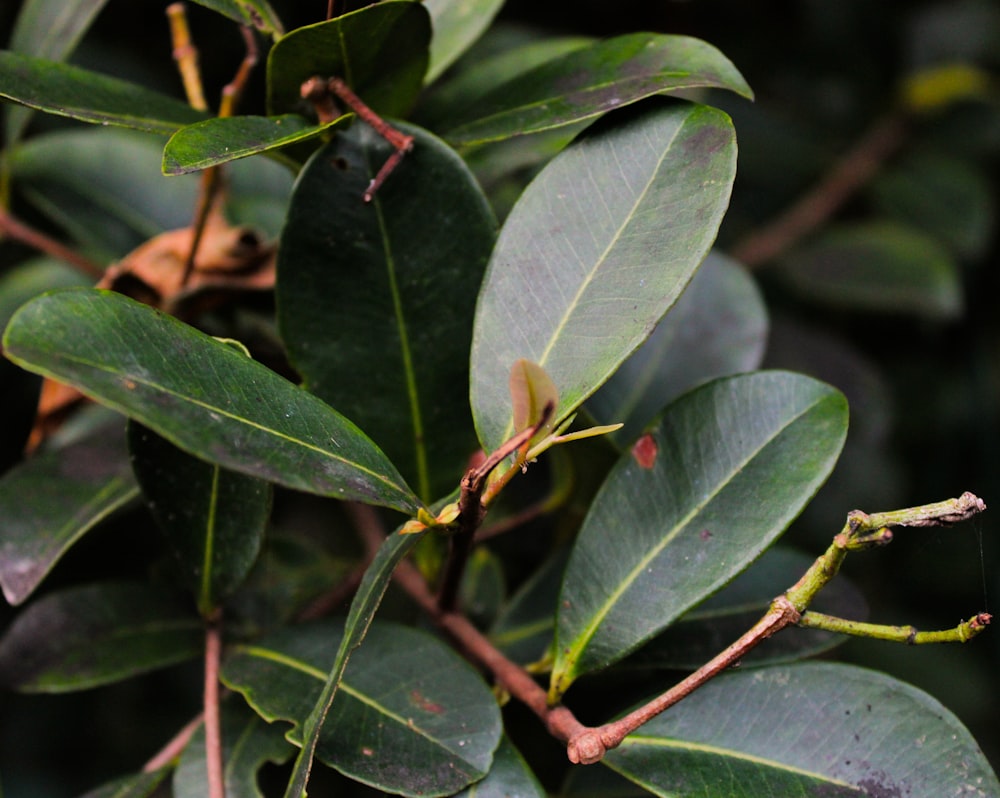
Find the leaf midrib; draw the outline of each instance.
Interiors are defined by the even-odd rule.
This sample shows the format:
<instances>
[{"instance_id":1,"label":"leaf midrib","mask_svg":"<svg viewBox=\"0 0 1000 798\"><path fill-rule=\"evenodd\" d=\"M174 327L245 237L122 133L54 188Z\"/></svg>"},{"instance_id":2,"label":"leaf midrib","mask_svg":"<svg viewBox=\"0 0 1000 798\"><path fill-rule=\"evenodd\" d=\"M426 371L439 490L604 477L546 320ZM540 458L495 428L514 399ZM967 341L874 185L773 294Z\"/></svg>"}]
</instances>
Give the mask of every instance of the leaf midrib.
<instances>
[{"instance_id":1,"label":"leaf midrib","mask_svg":"<svg viewBox=\"0 0 1000 798\"><path fill-rule=\"evenodd\" d=\"M690 511L677 522L669 532L661 538L660 542L649 551L626 576L594 615L593 619L565 650L574 654L563 658L563 663L569 663L571 668L563 668L563 672L570 670L578 660L583 648L592 638L604 620L620 599L631 587L639 576L670 542L674 540L704 509L713 500L732 482L732 475L741 472L746 466L783 433L807 414L811 412L828 397L822 396L807 405L767 438L736 466L730 472L730 478L719 482L712 491L700 501L695 503ZM556 650L563 650L560 645Z\"/></svg>"}]
</instances>

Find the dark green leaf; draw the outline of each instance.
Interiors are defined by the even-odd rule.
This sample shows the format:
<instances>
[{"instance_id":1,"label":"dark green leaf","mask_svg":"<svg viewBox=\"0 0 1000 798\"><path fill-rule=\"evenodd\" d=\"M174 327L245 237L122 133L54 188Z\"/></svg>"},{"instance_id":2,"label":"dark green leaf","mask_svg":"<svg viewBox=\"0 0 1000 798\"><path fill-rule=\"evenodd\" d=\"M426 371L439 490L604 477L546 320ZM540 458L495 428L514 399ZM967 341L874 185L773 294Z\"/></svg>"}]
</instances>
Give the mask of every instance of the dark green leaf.
<instances>
[{"instance_id":1,"label":"dark green leaf","mask_svg":"<svg viewBox=\"0 0 1000 798\"><path fill-rule=\"evenodd\" d=\"M22 366L73 385L106 405L126 413L190 453L232 469L301 490L384 505L412 513L419 503L384 454L354 425L317 398L229 346L151 308L114 293L85 289L71 289L44 295L21 308L9 324L3 341L6 355Z\"/></svg>"},{"instance_id":2,"label":"dark green leaf","mask_svg":"<svg viewBox=\"0 0 1000 798\"><path fill-rule=\"evenodd\" d=\"M120 778L86 793L80 798L148 798L154 795L156 789L173 770L173 767L166 767L150 772L145 772Z\"/></svg>"},{"instance_id":3,"label":"dark green leaf","mask_svg":"<svg viewBox=\"0 0 1000 798\"><path fill-rule=\"evenodd\" d=\"M622 423L626 426L611 435L618 444L630 443L667 403L695 385L713 378L754 369L760 365L767 339L768 325L766 307L753 279L738 264L716 253L711 253L684 292L650 337L587 403L587 408L598 424Z\"/></svg>"},{"instance_id":4,"label":"dark green leaf","mask_svg":"<svg viewBox=\"0 0 1000 798\"><path fill-rule=\"evenodd\" d=\"M683 89L706 87L725 88L749 98L753 93L733 64L714 47L695 38L648 33L635 33L616 37L576 50L545 63L495 89L463 109L462 117L454 121L442 135L455 145L470 145L538 132L596 117L608 111L656 94Z\"/></svg>"},{"instance_id":5,"label":"dark green leaf","mask_svg":"<svg viewBox=\"0 0 1000 798\"><path fill-rule=\"evenodd\" d=\"M68 549L88 531L113 512L136 498L139 493L129 465L121 420L112 428L105 427L84 439L60 449L43 451L6 473L0 481L0 580L6 600L12 604L20 604L32 593Z\"/></svg>"},{"instance_id":6,"label":"dark green leaf","mask_svg":"<svg viewBox=\"0 0 1000 798\"><path fill-rule=\"evenodd\" d=\"M356 421L386 452L427 502L455 488L475 443L465 392L455 387L468 385L468 357L475 297L495 237L495 220L473 177L452 151L422 130L403 125L417 143L369 204L362 202L363 192L392 149L366 125L357 125L319 151L299 176L279 250L277 294L281 332L291 359L309 389Z\"/></svg>"},{"instance_id":7,"label":"dark green leaf","mask_svg":"<svg viewBox=\"0 0 1000 798\"><path fill-rule=\"evenodd\" d=\"M470 555L461 586L459 605L464 613L473 623L482 628L488 627L495 619L505 597L506 589L503 565L499 557L484 546L479 546Z\"/></svg>"},{"instance_id":8,"label":"dark green leaf","mask_svg":"<svg viewBox=\"0 0 1000 798\"><path fill-rule=\"evenodd\" d=\"M62 227L99 260L119 259L148 239L163 231L189 225L198 190L197 177L168 180L160 173L159 162L162 143L158 138L133 131L85 128L59 131L35 137L13 150L10 157L11 173L19 188L32 203Z\"/></svg>"},{"instance_id":9,"label":"dark green leaf","mask_svg":"<svg viewBox=\"0 0 1000 798\"><path fill-rule=\"evenodd\" d=\"M568 547L563 547L541 565L510 600L491 629L489 635L491 642L509 658L521 664L526 664L538 661L547 653L551 645L555 626L554 611L559 595L563 573L570 553Z\"/></svg>"},{"instance_id":10,"label":"dark green leaf","mask_svg":"<svg viewBox=\"0 0 1000 798\"><path fill-rule=\"evenodd\" d=\"M268 762L279 764L288 760L295 750L287 741L280 726L266 722L237 699L223 703L221 717L225 787L225 798L264 798L256 779L258 771ZM204 726L202 725L193 735L182 753L172 782L173 798L203 798L211 794L208 786Z\"/></svg>"},{"instance_id":11,"label":"dark green leaf","mask_svg":"<svg viewBox=\"0 0 1000 798\"><path fill-rule=\"evenodd\" d=\"M449 119L457 117L467 105L493 89L541 64L591 44L595 40L584 37L548 37L504 46L504 31L498 32L494 29L486 34L444 79L430 88L415 112L417 122L432 129L447 128Z\"/></svg>"},{"instance_id":12,"label":"dark green leaf","mask_svg":"<svg viewBox=\"0 0 1000 798\"><path fill-rule=\"evenodd\" d=\"M50 594L28 606L15 620L0 640L0 683L18 691L54 693L80 690L114 682L198 656L202 648L202 624L189 608L172 593L148 585L116 583L72 588Z\"/></svg>"},{"instance_id":13,"label":"dark green leaf","mask_svg":"<svg viewBox=\"0 0 1000 798\"><path fill-rule=\"evenodd\" d=\"M181 574L193 592L199 610L206 618L243 582L257 558L270 514L272 490L267 482L222 468L193 457L141 425L131 422L129 426L129 446L135 474L149 508L178 559Z\"/></svg>"},{"instance_id":14,"label":"dark green leaf","mask_svg":"<svg viewBox=\"0 0 1000 798\"><path fill-rule=\"evenodd\" d=\"M604 758L603 762L662 798L715 798L721 794L749 798L801 795L821 796L906 796L910 798L939 798L946 795L992 796L1000 794L1000 783L971 735L947 709L925 693L882 674L839 664L814 663L723 675L638 730Z\"/></svg>"},{"instance_id":15,"label":"dark green leaf","mask_svg":"<svg viewBox=\"0 0 1000 798\"><path fill-rule=\"evenodd\" d=\"M303 106L300 86L313 75L325 78L338 77L344 80L366 105L378 113L387 116L404 116L419 94L428 62L431 33L429 16L422 4L404 0L387 0L327 21L294 30L279 40L269 53L267 71L269 113L274 114L300 110Z\"/></svg>"},{"instance_id":16,"label":"dark green leaf","mask_svg":"<svg viewBox=\"0 0 1000 798\"><path fill-rule=\"evenodd\" d=\"M93 284L91 280L63 262L50 257L38 257L8 269L0 276L0 327L4 327L19 307L29 300L50 289L83 286Z\"/></svg>"},{"instance_id":17,"label":"dark green leaf","mask_svg":"<svg viewBox=\"0 0 1000 798\"><path fill-rule=\"evenodd\" d=\"M801 295L820 302L861 312L883 312L913 314L934 319L952 319L961 313L963 302L957 266L949 253L933 239L919 231L888 223L865 223L828 231L813 242L787 255L783 260L782 277Z\"/></svg>"},{"instance_id":18,"label":"dark green leaf","mask_svg":"<svg viewBox=\"0 0 1000 798\"><path fill-rule=\"evenodd\" d=\"M76 67L7 51L0 51L0 97L43 111L92 123L120 126L158 133L171 133L183 126L203 119L205 114L180 101L132 83Z\"/></svg>"},{"instance_id":19,"label":"dark green leaf","mask_svg":"<svg viewBox=\"0 0 1000 798\"><path fill-rule=\"evenodd\" d=\"M456 795L455 798L544 798L547 794L539 783L519 752L505 735L494 753L493 764L487 776Z\"/></svg>"},{"instance_id":20,"label":"dark green leaf","mask_svg":"<svg viewBox=\"0 0 1000 798\"><path fill-rule=\"evenodd\" d=\"M283 27L280 20L266 0L194 0L194 2L211 9L241 24L270 34L276 38L284 33Z\"/></svg>"},{"instance_id":21,"label":"dark green leaf","mask_svg":"<svg viewBox=\"0 0 1000 798\"><path fill-rule=\"evenodd\" d=\"M781 547L774 547L718 593L681 617L678 622L630 656L626 662L630 666L693 670L708 661L750 628L766 611L774 598L795 584L813 562L812 557ZM791 627L768 639L741 659L742 666L788 661L818 654L844 641L844 636L817 630ZM861 621L867 618L867 606L859 590L843 577L839 577L821 591L809 609Z\"/></svg>"},{"instance_id":22,"label":"dark green leaf","mask_svg":"<svg viewBox=\"0 0 1000 798\"><path fill-rule=\"evenodd\" d=\"M932 153L919 153L908 158L875 180L871 187L878 205L886 213L946 243L957 255L969 258L982 257L993 238L996 228L996 206L990 181L987 175L960 159Z\"/></svg>"},{"instance_id":23,"label":"dark green leaf","mask_svg":"<svg viewBox=\"0 0 1000 798\"><path fill-rule=\"evenodd\" d=\"M451 64L487 29L502 6L504 0L425 0L424 4L430 14L433 32L430 48L430 62L426 79L428 83L432 82Z\"/></svg>"},{"instance_id":24,"label":"dark green leaf","mask_svg":"<svg viewBox=\"0 0 1000 798\"><path fill-rule=\"evenodd\" d=\"M488 687L465 661L435 638L415 630L391 624L373 624L365 643L353 656L320 735L317 757L346 775L380 789L409 796L448 796L486 775L501 734L500 712ZM288 735L300 743L302 722L322 688L333 650L341 633L337 623L288 628L254 645L238 645L224 667L225 682L241 691L266 720L289 720L297 725ZM292 784L287 795L301 795Z\"/></svg>"},{"instance_id":25,"label":"dark green leaf","mask_svg":"<svg viewBox=\"0 0 1000 798\"><path fill-rule=\"evenodd\" d=\"M302 749L296 759L292 775L286 791L286 798L298 798L305 793L314 758L321 741L329 711L340 687L350 658L361 645L367 634L390 581L393 572L398 564L423 537L425 533L403 535L398 533L389 536L381 545L374 559L367 569L351 604L335 659L318 694L301 726Z\"/></svg>"},{"instance_id":26,"label":"dark green leaf","mask_svg":"<svg viewBox=\"0 0 1000 798\"><path fill-rule=\"evenodd\" d=\"M22 4L8 47L13 51L53 61L63 61L73 50L107 0L28 0ZM6 134L6 147L12 147L22 135L30 117L30 111L23 107L12 107L5 110Z\"/></svg>"},{"instance_id":27,"label":"dark green leaf","mask_svg":"<svg viewBox=\"0 0 1000 798\"><path fill-rule=\"evenodd\" d=\"M471 399L477 429L484 449L496 449L513 431L508 384L509 369L521 357L541 365L555 382L561 400L555 418L564 418L586 399L650 333L655 325L680 294L709 249L727 205L735 170L735 136L727 116L712 108L655 99L602 120L554 159L529 186L505 223L490 262L477 307L472 354Z\"/></svg>"},{"instance_id":28,"label":"dark green leaf","mask_svg":"<svg viewBox=\"0 0 1000 798\"><path fill-rule=\"evenodd\" d=\"M802 509L833 469L847 433L847 405L842 395L829 386L801 375L782 372L760 372L715 381L683 396L667 408L658 424L619 461L596 496L575 544L567 569L558 606L556 661L552 676L553 690L560 696L578 675L614 663L726 583L758 557Z\"/></svg>"},{"instance_id":29,"label":"dark green leaf","mask_svg":"<svg viewBox=\"0 0 1000 798\"><path fill-rule=\"evenodd\" d=\"M326 124L317 125L296 114L287 114L278 117L240 116L209 119L180 129L170 138L163 152L162 173L169 175L185 174L315 138L348 120L346 115Z\"/></svg>"}]
</instances>

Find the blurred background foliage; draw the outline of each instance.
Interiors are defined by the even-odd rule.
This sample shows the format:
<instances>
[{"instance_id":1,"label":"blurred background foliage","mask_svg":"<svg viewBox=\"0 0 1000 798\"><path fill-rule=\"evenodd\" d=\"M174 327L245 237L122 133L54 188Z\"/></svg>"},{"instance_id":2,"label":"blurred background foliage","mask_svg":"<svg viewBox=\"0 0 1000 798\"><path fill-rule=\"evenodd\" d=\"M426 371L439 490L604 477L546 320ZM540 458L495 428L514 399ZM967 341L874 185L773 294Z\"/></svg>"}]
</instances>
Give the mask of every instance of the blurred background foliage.
<instances>
[{"instance_id":1,"label":"blurred background foliage","mask_svg":"<svg viewBox=\"0 0 1000 798\"><path fill-rule=\"evenodd\" d=\"M819 554L851 509L882 510L944 499L970 490L1000 508L1000 316L997 304L996 186L1000 138L1000 4L986 0L894 2L787 0L755 5L727 0L621 0L613 4L590 0L508 1L497 28L466 57L473 62L505 46L543 33L601 37L638 30L691 34L713 43L731 58L757 93L755 104L721 94L711 100L733 115L739 139L739 174L717 247L750 269L764 296L771 326L763 365L796 369L822 378L847 393L853 415L848 443L835 475L784 540ZM113 776L129 760L137 766L196 711L198 676L176 668L143 680L70 696L0 696L0 773L8 796L68 795ZM876 621L942 629L1000 600L1000 517L995 510L957 529L903 531L889 548L850 558L845 570L863 590ZM905 648L871 641L850 641L832 656L883 669L930 692L961 716L997 768L1000 764L1000 695L994 679L1000 665L1000 635L994 630L967 646ZM162 3L110 0L71 61L180 95ZM121 561L153 560L156 543L137 536L135 515L116 518L99 535L74 549L53 575L53 583L83 567L94 578L117 571L100 553L113 550ZM222 87L242 55L241 39L230 23L198 6L188 10L207 86ZM6 417L0 428L0 467L17 462L33 399L34 381L2 362ZM512 150L469 156L502 212L540 164ZM805 197L816 221L766 252L755 237ZM18 244L0 240L0 309L6 319L16 298L15 269L32 254ZM75 242L96 256L119 257L142 240L143 231L122 229ZM245 217L274 236L288 179L273 177L274 205L248 203ZM272 0L287 29L321 20L327 3ZM14 194L14 208L35 225L63 234L45 210L45 197ZM283 512L279 501L277 523L309 524L309 502ZM251 81L244 112L262 112L262 69ZM0 37L7 38L20 3L0 2ZM79 126L36 113L30 132ZM95 154L93 164L123 165L128 152ZM78 279L53 266L52 284ZM187 224L186 219L156 221L166 227ZM133 717L121 717L122 703L135 708ZM539 742L542 755L555 751L551 743ZM0 627L14 614L3 606ZM31 173L26 155L17 168Z\"/></svg>"}]
</instances>

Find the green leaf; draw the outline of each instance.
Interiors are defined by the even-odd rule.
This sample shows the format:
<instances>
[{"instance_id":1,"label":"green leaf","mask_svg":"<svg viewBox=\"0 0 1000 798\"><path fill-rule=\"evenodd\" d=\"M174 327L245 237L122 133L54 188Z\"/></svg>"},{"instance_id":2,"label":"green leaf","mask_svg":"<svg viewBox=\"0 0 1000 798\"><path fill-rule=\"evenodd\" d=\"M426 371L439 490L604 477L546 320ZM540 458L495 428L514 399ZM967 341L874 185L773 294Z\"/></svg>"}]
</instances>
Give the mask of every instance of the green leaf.
<instances>
[{"instance_id":1,"label":"green leaf","mask_svg":"<svg viewBox=\"0 0 1000 798\"><path fill-rule=\"evenodd\" d=\"M916 315L933 319L951 319L961 315L963 302L957 266L949 253L937 242L922 232L890 223L871 222L830 230L811 243L783 257L782 278L801 295L819 302L860 312L885 312Z\"/></svg>"},{"instance_id":2,"label":"green leaf","mask_svg":"<svg viewBox=\"0 0 1000 798\"><path fill-rule=\"evenodd\" d=\"M414 102L421 89L428 62L431 33L429 16L422 4L404 0L387 0L326 21L294 30L277 42L268 56L267 74L269 114L297 111L302 108L301 85L312 76L338 77L344 80L366 105L378 113L387 116L403 116Z\"/></svg>"},{"instance_id":3,"label":"green leaf","mask_svg":"<svg viewBox=\"0 0 1000 798\"><path fill-rule=\"evenodd\" d=\"M396 533L389 536L381 545L372 562L368 567L351 604L335 659L318 695L301 725L302 748L294 764L293 772L286 791L286 798L299 798L305 794L313 760L320 744L329 712L342 682L349 661L367 635L396 566L414 547L423 538L425 533L418 533L403 535Z\"/></svg>"},{"instance_id":4,"label":"green leaf","mask_svg":"<svg viewBox=\"0 0 1000 798\"><path fill-rule=\"evenodd\" d=\"M163 153L162 172L167 175L182 175L256 154L272 151L292 144L307 141L343 124L350 117L341 116L329 123L317 125L296 114L287 114L278 117L239 116L210 119L179 129L168 141Z\"/></svg>"},{"instance_id":5,"label":"green leaf","mask_svg":"<svg viewBox=\"0 0 1000 798\"><path fill-rule=\"evenodd\" d=\"M0 482L0 580L5 598L12 604L20 604L33 592L60 559L83 535L116 510L136 499L139 494L127 456L121 420L113 427L105 427L84 439L60 449L42 451L6 473Z\"/></svg>"},{"instance_id":6,"label":"green leaf","mask_svg":"<svg viewBox=\"0 0 1000 798\"><path fill-rule=\"evenodd\" d=\"M986 174L959 158L931 152L919 152L907 158L890 170L878 176L871 186L877 206L885 213L940 240L962 258L982 258L996 231L996 206L990 181Z\"/></svg>"},{"instance_id":7,"label":"green leaf","mask_svg":"<svg viewBox=\"0 0 1000 798\"><path fill-rule=\"evenodd\" d=\"M129 445L134 471L148 506L178 559L181 575L192 590L199 610L207 618L244 580L257 559L270 515L272 492L270 483L228 470L190 455L151 431L133 422L129 424Z\"/></svg>"},{"instance_id":8,"label":"green leaf","mask_svg":"<svg viewBox=\"0 0 1000 798\"><path fill-rule=\"evenodd\" d=\"M519 752L506 736L503 736L494 754L493 764L487 776L456 795L455 798L530 798L546 798L546 793Z\"/></svg>"},{"instance_id":9,"label":"green leaf","mask_svg":"<svg viewBox=\"0 0 1000 798\"><path fill-rule=\"evenodd\" d=\"M221 707L221 727L226 798L264 798L257 784L257 773L267 763L281 764L288 760L294 751L279 727L265 722L242 702L235 700L224 702ZM204 725L200 725L182 752L172 783L172 798L203 798L211 794L207 781L207 770Z\"/></svg>"},{"instance_id":10,"label":"green leaf","mask_svg":"<svg viewBox=\"0 0 1000 798\"><path fill-rule=\"evenodd\" d=\"M657 94L684 89L711 87L728 89L750 99L753 93L731 62L714 47L691 37L644 33L633 33L604 40L553 59L502 85L466 107L460 119L456 119L443 133L444 138L454 145L473 145L542 131L596 117L608 111Z\"/></svg>"},{"instance_id":11,"label":"green leaf","mask_svg":"<svg viewBox=\"0 0 1000 798\"><path fill-rule=\"evenodd\" d=\"M284 33L283 27L279 18L266 0L192 0L200 5L207 7L241 24L261 31L270 34L276 38Z\"/></svg>"},{"instance_id":12,"label":"green leaf","mask_svg":"<svg viewBox=\"0 0 1000 798\"><path fill-rule=\"evenodd\" d=\"M788 795L843 796L907 796L911 798L936 798L947 795L999 795L1000 783L973 738L952 713L927 694L883 674L833 663L812 663L720 676L638 730L604 758L603 763L662 798L713 798L722 794L748 798L771 798Z\"/></svg>"},{"instance_id":13,"label":"green leaf","mask_svg":"<svg viewBox=\"0 0 1000 798\"><path fill-rule=\"evenodd\" d=\"M6 270L0 277L0 327L4 327L19 307L29 300L50 289L92 285L92 280L63 262L54 258L42 256L21 263Z\"/></svg>"},{"instance_id":14,"label":"green leaf","mask_svg":"<svg viewBox=\"0 0 1000 798\"><path fill-rule=\"evenodd\" d=\"M832 471L847 431L847 405L842 395L828 385L800 375L782 372L760 372L714 381L678 399L664 413L659 423L617 462L591 506L567 566L559 603L552 691L561 696L577 676L615 662L660 631L746 568L793 520Z\"/></svg>"},{"instance_id":15,"label":"green leaf","mask_svg":"<svg viewBox=\"0 0 1000 798\"><path fill-rule=\"evenodd\" d=\"M279 250L277 294L280 329L292 362L310 390L355 420L387 452L426 503L456 487L475 443L465 392L454 387L468 385L468 358L476 293L495 237L495 219L473 177L453 151L419 128L400 126L417 139L414 147L369 204L361 201L363 192L392 149L366 125L357 125L319 151L299 176Z\"/></svg>"},{"instance_id":16,"label":"green leaf","mask_svg":"<svg viewBox=\"0 0 1000 798\"><path fill-rule=\"evenodd\" d=\"M28 606L15 620L0 640L0 683L22 692L58 693L85 689L122 680L143 673L197 657L202 649L202 626L200 620L173 593L152 586L126 583L108 583L71 588L49 594Z\"/></svg>"},{"instance_id":17,"label":"green leaf","mask_svg":"<svg viewBox=\"0 0 1000 798\"><path fill-rule=\"evenodd\" d=\"M156 789L173 771L173 767L165 767L154 771L140 773L120 778L88 792L80 798L148 798L154 795Z\"/></svg>"},{"instance_id":18,"label":"green leaf","mask_svg":"<svg viewBox=\"0 0 1000 798\"><path fill-rule=\"evenodd\" d=\"M709 249L727 205L735 170L735 136L727 116L712 108L656 99L603 119L554 159L527 188L501 230L478 300L472 352L471 399L477 429L485 450L496 449L513 431L507 384L510 367L521 357L537 363L551 376L561 399L555 415L557 423L586 399L650 333L658 320L675 301Z\"/></svg>"},{"instance_id":19,"label":"green leaf","mask_svg":"<svg viewBox=\"0 0 1000 798\"><path fill-rule=\"evenodd\" d=\"M486 31L503 4L503 0L425 0L424 4L430 14L433 32L430 48L430 62L425 81L430 84L449 66L477 39Z\"/></svg>"},{"instance_id":20,"label":"green leaf","mask_svg":"<svg viewBox=\"0 0 1000 798\"><path fill-rule=\"evenodd\" d=\"M318 757L347 776L382 790L409 796L449 796L487 774L501 734L501 715L491 692L471 666L441 642L425 633L393 624L373 624L364 645L353 656L319 738ZM237 646L223 668L225 682L242 693L266 720L290 720L296 725L288 737L301 742L301 724L323 686L332 647L338 643L339 624L327 623L283 630L255 644ZM302 795L290 786L288 795Z\"/></svg>"},{"instance_id":21,"label":"green leaf","mask_svg":"<svg viewBox=\"0 0 1000 798\"><path fill-rule=\"evenodd\" d=\"M734 641L764 615L773 599L796 583L813 563L814 558L783 547L772 547L744 572L713 596L682 616L675 624L626 659L628 666L693 670L705 663ZM821 653L845 641L845 636L790 626L752 650L741 659L741 666L790 661ZM867 605L860 591L842 576L825 586L809 609L861 621L867 618Z\"/></svg>"},{"instance_id":22,"label":"green leaf","mask_svg":"<svg viewBox=\"0 0 1000 798\"><path fill-rule=\"evenodd\" d=\"M768 325L767 311L755 282L738 264L715 252L709 255L684 292L650 337L587 402L587 409L598 424L624 422L624 427L611 436L620 445L633 441L667 403L695 385L713 378L753 370L759 366L767 343Z\"/></svg>"},{"instance_id":23,"label":"green leaf","mask_svg":"<svg viewBox=\"0 0 1000 798\"><path fill-rule=\"evenodd\" d=\"M9 44L10 50L53 61L63 61L74 49L97 15L108 0L27 0L21 6ZM23 107L5 109L6 145L9 149L20 139L29 121L31 112Z\"/></svg>"},{"instance_id":24,"label":"green leaf","mask_svg":"<svg viewBox=\"0 0 1000 798\"><path fill-rule=\"evenodd\" d=\"M86 289L71 289L44 295L21 308L10 323L4 337L5 354L21 366L72 385L97 400L132 417L190 453L232 469L301 490L392 507L410 513L420 504L383 453L353 424L317 398L230 347L174 319L116 293Z\"/></svg>"},{"instance_id":25,"label":"green leaf","mask_svg":"<svg viewBox=\"0 0 1000 798\"><path fill-rule=\"evenodd\" d=\"M183 126L203 119L205 114L178 100L129 82L65 64L7 51L0 51L0 97L40 110L86 122L139 129L144 131L168 134Z\"/></svg>"},{"instance_id":26,"label":"green leaf","mask_svg":"<svg viewBox=\"0 0 1000 798\"><path fill-rule=\"evenodd\" d=\"M528 664L540 660L551 646L555 624L553 609L556 605L559 595L563 573L570 553L568 547L562 547L546 560L520 588L506 605L490 630L489 637L492 643L509 658L521 664Z\"/></svg>"},{"instance_id":27,"label":"green leaf","mask_svg":"<svg viewBox=\"0 0 1000 798\"><path fill-rule=\"evenodd\" d=\"M114 260L121 258L147 240L165 230L188 226L197 197L198 179L194 177L172 180L164 178L159 168L162 143L158 138L130 130L80 128L49 133L34 137L17 148L10 155L11 173L19 189L35 205L99 259Z\"/></svg>"}]
</instances>

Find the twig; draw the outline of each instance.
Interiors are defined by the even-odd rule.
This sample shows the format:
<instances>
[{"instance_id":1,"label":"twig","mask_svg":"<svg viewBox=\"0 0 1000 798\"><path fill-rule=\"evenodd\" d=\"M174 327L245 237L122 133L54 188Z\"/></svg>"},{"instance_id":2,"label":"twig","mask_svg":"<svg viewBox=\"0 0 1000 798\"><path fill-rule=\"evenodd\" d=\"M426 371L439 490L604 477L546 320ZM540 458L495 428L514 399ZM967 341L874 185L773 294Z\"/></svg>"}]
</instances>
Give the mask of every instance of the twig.
<instances>
[{"instance_id":1,"label":"twig","mask_svg":"<svg viewBox=\"0 0 1000 798\"><path fill-rule=\"evenodd\" d=\"M185 725L158 753L148 760L142 768L143 772L152 772L168 765L175 761L186 747L194 733L204 721L204 713L198 715Z\"/></svg>"},{"instance_id":2,"label":"twig","mask_svg":"<svg viewBox=\"0 0 1000 798\"><path fill-rule=\"evenodd\" d=\"M219 698L219 675L222 645L221 634L221 613L216 612L213 618L206 619L205 651L204 716L208 798L225 798L225 786Z\"/></svg>"},{"instance_id":3,"label":"twig","mask_svg":"<svg viewBox=\"0 0 1000 798\"><path fill-rule=\"evenodd\" d=\"M731 248L730 255L751 269L768 262L789 249L825 222L877 173L887 158L897 151L905 139L905 118L902 112L893 111L877 121L816 185L788 209L762 228L746 237Z\"/></svg>"},{"instance_id":4,"label":"twig","mask_svg":"<svg viewBox=\"0 0 1000 798\"><path fill-rule=\"evenodd\" d=\"M414 138L392 127L368 106L341 78L333 77L325 79L315 75L303 83L300 90L301 96L313 105L320 123L325 124L337 118L339 110L333 100L332 95L337 97L380 136L395 149L370 182L363 195L363 201L367 203L372 201L376 192L413 146Z\"/></svg>"},{"instance_id":5,"label":"twig","mask_svg":"<svg viewBox=\"0 0 1000 798\"><path fill-rule=\"evenodd\" d=\"M191 38L184 3L176 2L168 6L166 10L170 26L173 48L172 54L178 68L189 104L197 110L208 111L208 105L205 99L198 63L198 51Z\"/></svg>"},{"instance_id":6,"label":"twig","mask_svg":"<svg viewBox=\"0 0 1000 798\"><path fill-rule=\"evenodd\" d=\"M102 277L104 273L104 268L77 252L56 241L45 234L30 227L9 214L4 208L0 206L0 230L12 239L20 242L30 247L67 263L89 276L96 278Z\"/></svg>"},{"instance_id":7,"label":"twig","mask_svg":"<svg viewBox=\"0 0 1000 798\"><path fill-rule=\"evenodd\" d=\"M393 578L417 603L437 626L450 634L470 658L488 669L500 685L541 719L548 730L555 738L567 743L586 729L568 708L562 706L550 707L547 702L545 690L520 666L508 659L461 613L442 611L418 569L406 560L397 565Z\"/></svg>"},{"instance_id":8,"label":"twig","mask_svg":"<svg viewBox=\"0 0 1000 798\"><path fill-rule=\"evenodd\" d=\"M449 555L444 571L438 604L442 612L449 612L455 609L462 578L473 543L475 534L481 525L486 513L486 505L483 500L488 478L495 468L513 453L529 442L548 421L555 409L554 404L549 402L542 411L541 417L536 424L512 437L487 457L483 463L469 470L461 481L461 490L458 505L457 529L451 537Z\"/></svg>"}]
</instances>

